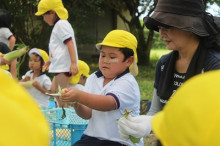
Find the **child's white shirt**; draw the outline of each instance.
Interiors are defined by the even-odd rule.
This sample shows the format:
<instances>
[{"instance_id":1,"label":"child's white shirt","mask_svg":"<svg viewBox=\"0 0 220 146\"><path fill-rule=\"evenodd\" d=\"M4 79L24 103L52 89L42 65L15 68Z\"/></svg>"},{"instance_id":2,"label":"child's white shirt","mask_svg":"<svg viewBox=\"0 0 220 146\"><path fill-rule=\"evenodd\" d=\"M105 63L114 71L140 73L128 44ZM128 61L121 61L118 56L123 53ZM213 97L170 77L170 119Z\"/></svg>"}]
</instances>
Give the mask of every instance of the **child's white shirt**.
<instances>
[{"instance_id":1,"label":"child's white shirt","mask_svg":"<svg viewBox=\"0 0 220 146\"><path fill-rule=\"evenodd\" d=\"M34 87L29 87L31 88L26 88L27 90L37 103L41 108L48 108L49 104L49 96L46 95L41 92L36 88ZM40 84L41 87L47 90L50 90L51 86L51 81L49 77L45 74L43 74L39 76L34 79L36 81ZM28 71L24 76L21 77L24 78L27 76L29 76L31 79L32 81L33 77L33 71L32 70Z\"/></svg>"},{"instance_id":2,"label":"child's white shirt","mask_svg":"<svg viewBox=\"0 0 220 146\"><path fill-rule=\"evenodd\" d=\"M111 81L106 85L103 88L103 84L104 78L101 72L99 71L95 73L94 73L88 77L85 86L88 93L103 95L112 95L114 98L117 105L117 109L110 111L102 111L92 110L92 116L90 120L89 118L89 123L87 128L84 134L89 135L87 136L95 137L101 140L107 140L114 141L127 145L133 145L133 144L130 140L126 141L121 139L118 130L118 120L124 113L125 109L132 111L131 115L136 116L138 116L140 112L140 92L138 84L133 76L127 71L123 73L119 76ZM142 143L142 141L140 145L144 144Z\"/></svg>"},{"instance_id":3,"label":"child's white shirt","mask_svg":"<svg viewBox=\"0 0 220 146\"><path fill-rule=\"evenodd\" d=\"M71 60L68 49L67 45L64 42L69 39L71 38L73 42L73 44L75 48L76 59L78 62L78 56L76 44L75 40L74 33L73 29L70 23L66 20L58 20L54 26L50 37L49 48L49 55L51 63L49 67L49 72L54 73L65 72L69 72L70 70Z\"/></svg>"},{"instance_id":4,"label":"child's white shirt","mask_svg":"<svg viewBox=\"0 0 220 146\"><path fill-rule=\"evenodd\" d=\"M9 38L13 35L9 28L3 27L1 28L0 29L0 42L2 42L6 44L8 47L9 45Z\"/></svg>"}]
</instances>

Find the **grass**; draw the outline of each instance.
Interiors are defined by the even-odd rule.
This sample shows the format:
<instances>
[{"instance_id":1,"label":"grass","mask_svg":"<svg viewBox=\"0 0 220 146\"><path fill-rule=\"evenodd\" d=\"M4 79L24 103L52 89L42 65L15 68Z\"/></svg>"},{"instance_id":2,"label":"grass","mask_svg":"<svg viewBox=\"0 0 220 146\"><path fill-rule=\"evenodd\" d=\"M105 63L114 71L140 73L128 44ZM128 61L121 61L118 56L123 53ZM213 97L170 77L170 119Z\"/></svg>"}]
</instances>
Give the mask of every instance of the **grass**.
<instances>
[{"instance_id":1,"label":"grass","mask_svg":"<svg viewBox=\"0 0 220 146\"><path fill-rule=\"evenodd\" d=\"M160 57L165 54L169 53L171 51L164 49L152 49L150 53L150 60L151 64L148 66L139 66L139 74L136 78L140 88L141 95L141 99L145 99L152 100L154 80L156 64Z\"/></svg>"}]
</instances>

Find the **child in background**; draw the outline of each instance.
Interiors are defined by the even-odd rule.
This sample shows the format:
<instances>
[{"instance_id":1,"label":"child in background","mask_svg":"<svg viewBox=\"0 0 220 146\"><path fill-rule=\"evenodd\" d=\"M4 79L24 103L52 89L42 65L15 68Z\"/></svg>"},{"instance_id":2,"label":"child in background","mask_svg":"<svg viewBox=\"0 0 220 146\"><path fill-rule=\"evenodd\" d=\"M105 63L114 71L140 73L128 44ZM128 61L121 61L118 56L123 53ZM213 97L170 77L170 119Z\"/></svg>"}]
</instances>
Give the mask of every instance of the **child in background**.
<instances>
[{"instance_id":1,"label":"child in background","mask_svg":"<svg viewBox=\"0 0 220 146\"><path fill-rule=\"evenodd\" d=\"M53 26L53 29L50 38L49 47L49 51L50 61L49 61L44 65L47 70L49 66L49 71L50 73L54 73L54 77L52 82L51 91L53 93L57 93L58 91L58 85L60 85L62 89L68 87L69 83L69 79L71 75L75 75L78 73L78 69L77 65L78 57L76 45L73 28L72 28L71 24L67 21L68 17L68 11L65 9L61 0L41 0L38 5L38 11L35 15L40 16L38 15L42 15L44 20L48 25ZM56 99L58 103L58 107L63 107L63 103L56 96Z\"/></svg>"},{"instance_id":2,"label":"child in background","mask_svg":"<svg viewBox=\"0 0 220 146\"><path fill-rule=\"evenodd\" d=\"M88 65L88 64L81 60L78 60L78 71L77 75L73 76L70 77L69 86L69 88L72 87L76 88L82 91L86 91L84 84L86 80L87 77L88 79L89 75L90 69ZM69 107L70 108L75 106L75 103L70 103L72 102L68 103Z\"/></svg>"},{"instance_id":3,"label":"child in background","mask_svg":"<svg viewBox=\"0 0 220 146\"><path fill-rule=\"evenodd\" d=\"M41 49L34 48L29 51L29 65L30 71L27 72L22 78L24 78L20 81L24 82L27 81L34 80L32 84L34 86L26 89L32 96L41 108L48 108L49 104L49 96L44 94L51 92L49 91L51 87L51 81L49 77L42 71L42 68L45 62L49 60L49 57L45 51Z\"/></svg>"},{"instance_id":4,"label":"child in background","mask_svg":"<svg viewBox=\"0 0 220 146\"><path fill-rule=\"evenodd\" d=\"M100 50L99 67L100 70L90 75L87 79L85 85L87 92L83 92L75 88L69 88L61 97L62 102L76 102L75 109L76 113L81 117L85 119L89 119L89 123L87 128L80 140L72 145L77 146L94 146L113 145L115 146L128 145L130 146L134 144L129 140L122 140L120 137L117 126L118 124L118 120L124 113L125 109L132 111L132 116L138 116L140 107L140 92L138 84L134 77L138 74L136 49L137 47L137 41L134 35L126 31L120 30L113 30L107 34L102 43L96 45L97 49Z\"/></svg>"},{"instance_id":5,"label":"child in background","mask_svg":"<svg viewBox=\"0 0 220 146\"><path fill-rule=\"evenodd\" d=\"M88 64L81 60L78 60L78 72L75 76L71 76L69 82L69 87L73 87L83 91L85 91L84 83L85 83L86 78L90 77L89 76L90 69L88 65Z\"/></svg>"},{"instance_id":6,"label":"child in background","mask_svg":"<svg viewBox=\"0 0 220 146\"><path fill-rule=\"evenodd\" d=\"M0 9L0 42L2 42L6 44L10 49L11 50L13 50L16 40L16 39L10 30L11 20L9 11L8 11L4 9Z\"/></svg>"},{"instance_id":7,"label":"child in background","mask_svg":"<svg viewBox=\"0 0 220 146\"><path fill-rule=\"evenodd\" d=\"M4 64L4 62L1 66L0 64L0 68L4 70L8 73L11 74L12 77L16 80L17 80L17 72L16 67L17 61L16 59L12 61L8 64ZM0 42L0 55L3 55L8 53L11 52L11 51L5 43ZM10 72L8 72L9 70L10 69ZM9 66L10 64L10 67Z\"/></svg>"}]
</instances>

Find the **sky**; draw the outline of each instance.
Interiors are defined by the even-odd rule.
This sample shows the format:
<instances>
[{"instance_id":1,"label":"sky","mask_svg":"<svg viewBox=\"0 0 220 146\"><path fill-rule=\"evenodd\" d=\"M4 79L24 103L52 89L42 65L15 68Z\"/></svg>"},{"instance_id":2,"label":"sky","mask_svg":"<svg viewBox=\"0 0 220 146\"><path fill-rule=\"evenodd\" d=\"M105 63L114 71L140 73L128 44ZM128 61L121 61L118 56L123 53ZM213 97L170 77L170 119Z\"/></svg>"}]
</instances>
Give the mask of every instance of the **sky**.
<instances>
[{"instance_id":1,"label":"sky","mask_svg":"<svg viewBox=\"0 0 220 146\"><path fill-rule=\"evenodd\" d=\"M212 5L209 9L208 7L207 11L208 12L215 16L220 16L219 12L220 14L220 6L219 6L216 4Z\"/></svg>"}]
</instances>

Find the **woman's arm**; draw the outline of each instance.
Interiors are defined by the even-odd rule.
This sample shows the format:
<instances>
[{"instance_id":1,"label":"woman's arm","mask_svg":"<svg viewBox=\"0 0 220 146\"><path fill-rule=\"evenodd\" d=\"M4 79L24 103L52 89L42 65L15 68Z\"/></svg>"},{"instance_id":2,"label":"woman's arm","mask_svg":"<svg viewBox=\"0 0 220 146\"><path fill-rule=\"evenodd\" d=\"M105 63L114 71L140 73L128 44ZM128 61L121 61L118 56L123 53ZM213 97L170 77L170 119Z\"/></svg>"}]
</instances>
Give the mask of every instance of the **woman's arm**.
<instances>
[{"instance_id":1,"label":"woman's arm","mask_svg":"<svg viewBox=\"0 0 220 146\"><path fill-rule=\"evenodd\" d=\"M157 95L157 90L158 89L154 88L152 101L151 106L147 114L148 116L152 116L156 114L158 112L162 110L162 105L160 104L159 97Z\"/></svg>"}]
</instances>

